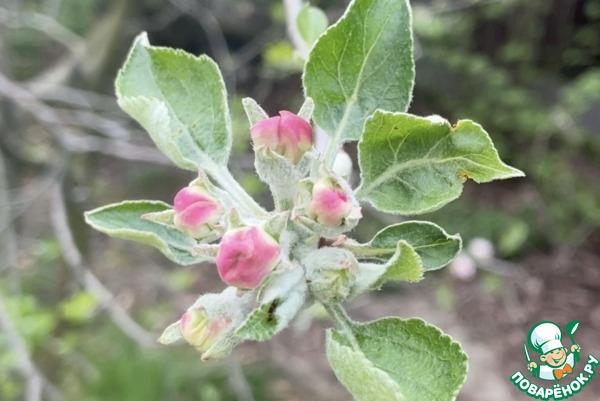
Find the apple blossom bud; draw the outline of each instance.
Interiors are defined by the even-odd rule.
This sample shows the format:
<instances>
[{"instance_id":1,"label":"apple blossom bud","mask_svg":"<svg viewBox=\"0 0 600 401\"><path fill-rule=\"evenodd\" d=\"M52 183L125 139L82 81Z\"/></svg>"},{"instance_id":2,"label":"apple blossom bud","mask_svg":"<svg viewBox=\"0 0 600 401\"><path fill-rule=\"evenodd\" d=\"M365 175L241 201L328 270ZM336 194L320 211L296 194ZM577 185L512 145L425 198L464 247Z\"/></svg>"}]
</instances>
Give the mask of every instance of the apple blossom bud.
<instances>
[{"instance_id":1,"label":"apple blossom bud","mask_svg":"<svg viewBox=\"0 0 600 401\"><path fill-rule=\"evenodd\" d=\"M353 206L351 198L347 192L331 177L325 177L317 181L314 185L312 191L312 198L309 207L309 215L321 224L331 227L336 227L342 225L346 217L351 213Z\"/></svg>"},{"instance_id":2,"label":"apple blossom bud","mask_svg":"<svg viewBox=\"0 0 600 401\"><path fill-rule=\"evenodd\" d=\"M305 152L309 150L313 144L313 134L311 125L307 121L293 113L286 111L280 111L280 115L259 121L251 127L251 134L254 144L257 149L264 147L285 157L296 165L300 160Z\"/></svg>"},{"instance_id":3,"label":"apple blossom bud","mask_svg":"<svg viewBox=\"0 0 600 401\"><path fill-rule=\"evenodd\" d=\"M467 252L477 261L488 261L494 258L494 245L488 240L484 238L473 238L469 243L467 248Z\"/></svg>"},{"instance_id":4,"label":"apple blossom bud","mask_svg":"<svg viewBox=\"0 0 600 401\"><path fill-rule=\"evenodd\" d=\"M187 310L182 316L180 322L180 327L182 336L187 342L195 347L198 351L202 352L206 351L229 331L231 325L231 321L224 317L217 317L211 320L204 308L200 307Z\"/></svg>"},{"instance_id":5,"label":"apple blossom bud","mask_svg":"<svg viewBox=\"0 0 600 401\"><path fill-rule=\"evenodd\" d=\"M477 267L474 260L466 253L462 252L454 259L450 265L450 270L451 274L461 280L465 281L469 281L475 276Z\"/></svg>"},{"instance_id":6,"label":"apple blossom bud","mask_svg":"<svg viewBox=\"0 0 600 401\"><path fill-rule=\"evenodd\" d=\"M177 192L174 198L174 225L180 230L196 238L200 238L208 235L213 228L219 221L223 213L223 209L219 202L210 195L203 187L192 185L184 188Z\"/></svg>"},{"instance_id":7,"label":"apple blossom bud","mask_svg":"<svg viewBox=\"0 0 600 401\"><path fill-rule=\"evenodd\" d=\"M348 297L355 282L358 270L358 262L354 256L350 251L344 249L331 247L324 247L310 253L302 262L306 270L306 278L308 282L311 293L319 300L326 303L336 302L340 302Z\"/></svg>"},{"instance_id":8,"label":"apple blossom bud","mask_svg":"<svg viewBox=\"0 0 600 401\"><path fill-rule=\"evenodd\" d=\"M252 289L258 286L266 275L270 273L279 261L280 247L276 241L261 228L255 226L239 228L229 231L224 235L220 243L216 263L220 277L227 284L240 288Z\"/></svg>"}]
</instances>

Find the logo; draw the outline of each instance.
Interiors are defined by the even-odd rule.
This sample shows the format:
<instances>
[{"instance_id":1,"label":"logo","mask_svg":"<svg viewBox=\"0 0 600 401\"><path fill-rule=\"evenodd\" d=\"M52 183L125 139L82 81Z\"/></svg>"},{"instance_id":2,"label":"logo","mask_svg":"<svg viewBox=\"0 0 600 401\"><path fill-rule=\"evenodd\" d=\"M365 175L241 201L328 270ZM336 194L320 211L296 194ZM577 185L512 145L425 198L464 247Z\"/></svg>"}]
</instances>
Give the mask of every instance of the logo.
<instances>
[{"instance_id":1,"label":"logo","mask_svg":"<svg viewBox=\"0 0 600 401\"><path fill-rule=\"evenodd\" d=\"M515 372L510 379L515 387L532 398L543 400L564 400L582 391L594 376L599 362L592 354L582 360L582 349L575 339L575 334L581 324L577 321L573 320L566 325L564 331L567 335L569 341L567 342L559 325L551 321L542 321L535 324L529 330L526 341L523 345L526 368L529 374L542 383L534 385L533 380L528 379L526 374L520 371Z\"/></svg>"}]
</instances>

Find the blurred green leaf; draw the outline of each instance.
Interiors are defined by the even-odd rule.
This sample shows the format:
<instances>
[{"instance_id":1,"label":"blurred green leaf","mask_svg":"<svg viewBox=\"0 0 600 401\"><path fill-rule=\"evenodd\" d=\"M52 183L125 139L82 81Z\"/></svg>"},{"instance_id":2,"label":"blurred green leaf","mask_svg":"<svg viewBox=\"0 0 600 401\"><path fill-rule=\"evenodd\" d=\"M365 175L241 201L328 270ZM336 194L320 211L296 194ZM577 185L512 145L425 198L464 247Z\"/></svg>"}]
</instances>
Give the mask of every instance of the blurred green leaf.
<instances>
[{"instance_id":1,"label":"blurred green leaf","mask_svg":"<svg viewBox=\"0 0 600 401\"><path fill-rule=\"evenodd\" d=\"M306 3L298 14L296 23L300 34L307 45L310 47L314 44L317 39L328 27L328 20L326 14L319 8Z\"/></svg>"},{"instance_id":2,"label":"blurred green leaf","mask_svg":"<svg viewBox=\"0 0 600 401\"><path fill-rule=\"evenodd\" d=\"M300 71L302 66L301 60L297 57L291 44L287 41L282 40L269 44L265 50L263 56L266 66L286 71Z\"/></svg>"},{"instance_id":3,"label":"blurred green leaf","mask_svg":"<svg viewBox=\"0 0 600 401\"><path fill-rule=\"evenodd\" d=\"M95 297L89 293L84 291L82 291L75 294L60 304L60 312L63 318L74 323L82 323L92 318L97 307L98 303Z\"/></svg>"}]
</instances>

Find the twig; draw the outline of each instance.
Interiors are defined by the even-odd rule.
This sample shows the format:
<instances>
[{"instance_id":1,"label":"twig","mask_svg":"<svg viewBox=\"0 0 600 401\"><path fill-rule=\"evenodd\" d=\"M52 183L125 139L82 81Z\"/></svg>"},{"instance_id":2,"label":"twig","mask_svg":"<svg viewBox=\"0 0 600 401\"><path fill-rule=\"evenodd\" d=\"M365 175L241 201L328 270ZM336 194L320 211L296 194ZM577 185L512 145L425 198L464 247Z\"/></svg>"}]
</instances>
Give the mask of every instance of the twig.
<instances>
[{"instance_id":1,"label":"twig","mask_svg":"<svg viewBox=\"0 0 600 401\"><path fill-rule=\"evenodd\" d=\"M251 387L247 379L239 362L235 357L236 356L232 356L228 359L229 381L231 386L237 397L239 401L255 401L255 397L253 395Z\"/></svg>"},{"instance_id":2,"label":"twig","mask_svg":"<svg viewBox=\"0 0 600 401\"><path fill-rule=\"evenodd\" d=\"M42 102L32 93L0 73L0 95L12 100L23 109L28 111L37 120L44 125L61 146L72 152L97 152L133 161L141 161L162 164L170 164L165 157L153 148L131 144L127 142L113 139L108 139L82 134L80 130L69 126L56 110Z\"/></svg>"},{"instance_id":3,"label":"twig","mask_svg":"<svg viewBox=\"0 0 600 401\"><path fill-rule=\"evenodd\" d=\"M17 266L17 247L15 237L12 226L11 212L9 203L8 192L7 193L8 186L6 170L2 153L0 151L0 250L0 254L4 255L0 264L0 271L6 267L13 268Z\"/></svg>"},{"instance_id":4,"label":"twig","mask_svg":"<svg viewBox=\"0 0 600 401\"><path fill-rule=\"evenodd\" d=\"M74 275L85 289L96 298L99 303L107 310L114 323L119 327L124 334L141 346L148 347L157 346L153 336L132 319L122 307L115 302L114 296L84 264L82 256L75 243L67 218L63 195L60 187L60 183L56 183L51 190L50 214L52 226L62 252L63 258L68 266L72 271Z\"/></svg>"},{"instance_id":5,"label":"twig","mask_svg":"<svg viewBox=\"0 0 600 401\"><path fill-rule=\"evenodd\" d=\"M19 334L6 308L3 298L0 293L0 327L12 350L17 359L17 364L20 371L26 382L25 393L25 401L42 401L42 391L45 390L49 397L56 401L64 401L65 399L58 389L51 384L42 374L32 360L24 340Z\"/></svg>"},{"instance_id":6,"label":"twig","mask_svg":"<svg viewBox=\"0 0 600 401\"><path fill-rule=\"evenodd\" d=\"M45 34L58 42L71 51L74 52L81 47L83 40L80 36L59 23L54 19L48 15L27 11L14 11L0 6L0 23L4 24L10 27L25 27L37 30Z\"/></svg>"},{"instance_id":7,"label":"twig","mask_svg":"<svg viewBox=\"0 0 600 401\"><path fill-rule=\"evenodd\" d=\"M236 67L235 62L229 50L225 36L216 17L209 8L202 6L198 1L182 0L168 0L171 4L182 12L187 14L197 21L204 32L217 62L224 72L224 78L227 84L227 88L230 93L234 93L236 89L236 74L235 76Z\"/></svg>"}]
</instances>

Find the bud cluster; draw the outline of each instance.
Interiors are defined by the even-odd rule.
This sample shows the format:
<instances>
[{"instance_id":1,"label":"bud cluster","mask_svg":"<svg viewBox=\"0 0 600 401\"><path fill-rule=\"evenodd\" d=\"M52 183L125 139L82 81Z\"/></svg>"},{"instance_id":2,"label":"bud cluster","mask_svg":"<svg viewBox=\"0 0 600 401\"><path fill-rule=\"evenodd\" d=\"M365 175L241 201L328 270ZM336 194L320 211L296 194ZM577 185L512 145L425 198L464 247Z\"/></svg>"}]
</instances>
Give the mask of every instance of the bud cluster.
<instances>
[{"instance_id":1,"label":"bud cluster","mask_svg":"<svg viewBox=\"0 0 600 401\"><path fill-rule=\"evenodd\" d=\"M259 303L268 299L276 305L295 305L296 313L306 301L307 290L311 298L323 302L341 302L349 296L357 274L358 262L350 251L333 247L318 247L322 240L331 240L352 228L360 216L360 210L350 187L342 177L326 167L319 159L311 157L314 141L313 130L307 118L282 110L278 116L268 118L261 108L259 115L265 117L252 122L250 132L257 158L263 171L275 171L279 175L271 178L268 173L259 175L273 189L285 184L287 190L279 192L290 195L285 205L261 218L244 215L235 203L228 203L223 194L204 175L176 193L173 202L173 226L198 242L198 247L215 247L214 259L220 279L229 286L223 293L203 296L183 314L177 326L182 338L206 356L223 343L240 324L240 318L232 318L229 309L209 307L207 301L216 297L228 297L215 303L232 302L240 310L242 303L247 303L247 295ZM216 238L219 244L210 245ZM231 296L232 291L241 297Z\"/></svg>"}]
</instances>

